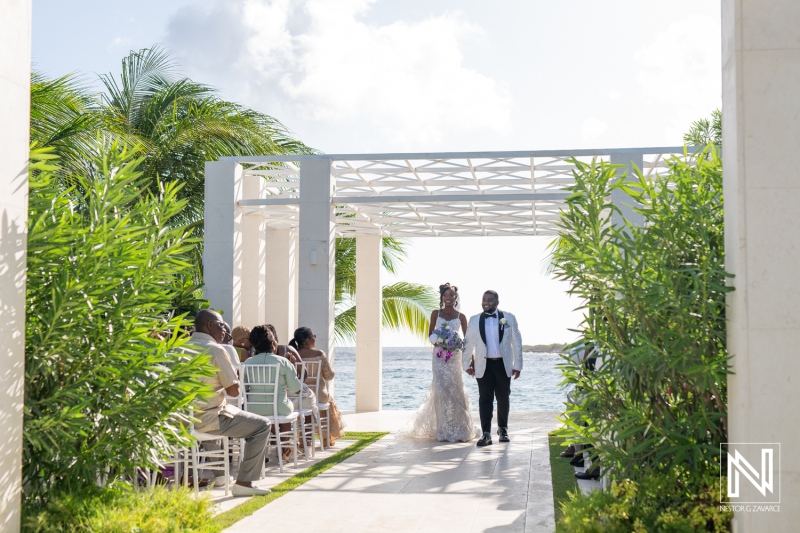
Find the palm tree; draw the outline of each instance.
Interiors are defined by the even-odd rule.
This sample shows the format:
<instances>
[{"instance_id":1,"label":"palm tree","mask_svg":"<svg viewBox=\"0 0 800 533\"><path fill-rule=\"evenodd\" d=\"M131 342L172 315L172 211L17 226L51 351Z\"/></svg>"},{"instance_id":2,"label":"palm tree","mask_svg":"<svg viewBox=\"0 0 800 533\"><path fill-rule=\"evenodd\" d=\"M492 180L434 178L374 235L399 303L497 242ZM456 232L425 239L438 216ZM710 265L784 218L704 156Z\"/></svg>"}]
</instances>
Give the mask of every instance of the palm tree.
<instances>
[{"instance_id":1,"label":"palm tree","mask_svg":"<svg viewBox=\"0 0 800 533\"><path fill-rule=\"evenodd\" d=\"M204 166L206 161L234 155L263 155L308 154L316 152L300 141L293 138L285 127L275 118L219 98L212 88L178 75L168 54L158 46L131 52L122 61L122 69L118 79L111 74L99 76L107 91L102 97L104 126L131 146L137 146L145 159L141 169L146 177L151 178L151 188L156 190L161 182L180 181L183 186L179 196L188 200L181 222L192 226L195 236L202 237L204 202ZM202 250L198 249L194 257L198 280L202 275Z\"/></svg>"},{"instance_id":2,"label":"palm tree","mask_svg":"<svg viewBox=\"0 0 800 533\"><path fill-rule=\"evenodd\" d=\"M178 181L182 184L178 199L187 199L187 204L177 223L191 227L195 237L202 238L204 202L204 162L231 155L308 154L317 152L292 136L277 119L220 98L212 88L178 75L168 53L157 47L129 52L123 61L119 77L109 74L99 76L107 91L99 101L89 95L70 75L50 81L34 73L32 82L31 138L40 146L53 147L58 155L76 169L90 169L84 174L91 175L90 161L100 145L113 141L134 149L143 160L139 169L149 181L149 190L157 194L163 182ZM408 283L397 283L383 288L383 313L385 326L394 329L407 329L424 335L427 331L427 314L439 301L429 287ZM355 336L355 239L337 239L336 276L337 311L336 330L338 339L344 340ZM383 265L393 273L405 255L403 243L394 239L384 239ZM202 280L202 244L193 250L196 283ZM193 283L186 279L185 296L191 301Z\"/></svg>"},{"instance_id":3,"label":"palm tree","mask_svg":"<svg viewBox=\"0 0 800 533\"><path fill-rule=\"evenodd\" d=\"M395 330L407 330L423 337L427 336L429 311L438 306L439 301L433 289L427 286L405 282L382 286L382 313L383 327ZM336 264L335 283L336 314L335 321L335 334L338 342L355 340L356 334L356 307L354 303L356 288L356 238L338 238L336 242L335 259ZM383 238L382 265L388 272L395 273L406 256L405 242L392 238Z\"/></svg>"},{"instance_id":4,"label":"palm tree","mask_svg":"<svg viewBox=\"0 0 800 533\"><path fill-rule=\"evenodd\" d=\"M129 145L138 145L146 159L141 169L146 176L152 177L154 187L158 182L178 180L184 184L182 195L190 201L188 218L194 222L202 219L205 162L224 156L239 155L263 155L308 154L316 152L292 136L277 119L219 98L213 89L176 74L174 65L167 53L157 47L130 52L122 61L122 70L118 79L111 74L99 76L107 91L102 97L105 127L127 141Z\"/></svg>"},{"instance_id":5,"label":"palm tree","mask_svg":"<svg viewBox=\"0 0 800 533\"><path fill-rule=\"evenodd\" d=\"M101 126L98 103L88 92L74 75L67 75L51 80L39 73L31 72L31 111L30 140L33 147L48 147L51 154L59 158L59 171L58 176L62 181L72 174L88 175L91 157L97 150L97 136Z\"/></svg>"}]
</instances>

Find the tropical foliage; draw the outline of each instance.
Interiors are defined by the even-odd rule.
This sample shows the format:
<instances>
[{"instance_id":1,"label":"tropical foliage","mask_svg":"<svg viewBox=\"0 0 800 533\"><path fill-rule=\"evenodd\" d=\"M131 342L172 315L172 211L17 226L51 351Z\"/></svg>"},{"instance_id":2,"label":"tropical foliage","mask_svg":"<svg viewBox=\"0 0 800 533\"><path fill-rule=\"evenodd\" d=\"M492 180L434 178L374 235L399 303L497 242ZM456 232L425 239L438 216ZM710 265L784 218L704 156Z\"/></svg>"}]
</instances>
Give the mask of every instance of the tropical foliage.
<instances>
[{"instance_id":1,"label":"tropical foliage","mask_svg":"<svg viewBox=\"0 0 800 533\"><path fill-rule=\"evenodd\" d=\"M181 488L171 489L157 487L150 491L136 491L125 485L117 485L109 488L88 487L79 493L60 493L53 496L46 504L26 508L23 517L23 531L30 533L116 533L125 532L148 533L217 533L221 529L212 514L212 504L208 498L197 498L193 491Z\"/></svg>"},{"instance_id":2,"label":"tropical foliage","mask_svg":"<svg viewBox=\"0 0 800 533\"><path fill-rule=\"evenodd\" d=\"M136 168L142 163L121 146L112 144L91 164L95 171L91 178L72 174L75 186L65 187L57 179L61 168L48 163L49 156L36 151L30 185L26 330L23 483L27 505L42 502L49 493L77 491L105 478L106 483L170 455L173 444L190 442L182 424L188 425L187 407L199 396L209 392L199 379L214 372L204 356L176 356L171 352L186 340L180 332L187 324L183 317L171 314L175 301L183 298L185 276L192 268L187 255L196 243L183 227L170 225L188 202L178 198L180 186L170 182L154 193L149 190L148 181Z\"/></svg>"},{"instance_id":3,"label":"tropical foliage","mask_svg":"<svg viewBox=\"0 0 800 533\"><path fill-rule=\"evenodd\" d=\"M30 138L33 146L48 147L51 155L58 157L59 163L57 175L62 179L73 174L89 174L91 162L97 153L98 141L98 132L102 130L102 122L98 103L73 75L69 75L50 80L37 73L32 73L31 82L31 119Z\"/></svg>"},{"instance_id":4,"label":"tropical foliage","mask_svg":"<svg viewBox=\"0 0 800 533\"><path fill-rule=\"evenodd\" d=\"M151 191L157 191L161 183L176 181L183 184L179 197L187 199L187 204L181 215L182 219L202 228L204 193L204 164L223 156L250 155L306 154L314 152L301 142L293 138L282 124L274 118L220 98L212 88L179 75L167 53L158 47L132 52L122 60L122 68L118 77L108 74L99 76L107 91L102 96L101 110L104 128L128 146L136 147L137 155L144 157L141 169Z\"/></svg>"},{"instance_id":5,"label":"tropical foliage","mask_svg":"<svg viewBox=\"0 0 800 533\"><path fill-rule=\"evenodd\" d=\"M384 328L397 330L406 329L423 337L428 337L428 319L431 309L438 307L438 297L429 286L405 282L399 282L382 287L382 316ZM356 290L356 238L339 238L336 242L336 271L335 286L336 308L335 331L338 342L353 341L356 336L356 307L354 303ZM403 241L391 238L383 238L382 265L390 273L396 273L406 254Z\"/></svg>"},{"instance_id":6,"label":"tropical foliage","mask_svg":"<svg viewBox=\"0 0 800 533\"><path fill-rule=\"evenodd\" d=\"M688 161L670 160L668 173L653 179L637 174L633 180L619 180L618 167L605 163L576 161L575 182L560 221L561 232L552 258L557 277L571 283L571 292L584 302L583 343L595 349L603 362L594 372L572 362L565 364L566 382L580 392L580 405L573 406L563 419L575 441L594 444L598 462L610 477L635 479L681 467L688 485L719 469L720 443L727 441L726 382L729 370L725 331L725 295L731 290L724 267L721 161L712 145ZM641 227L625 222L615 226L612 217L620 210L609 201L615 189L630 194L645 222Z\"/></svg>"},{"instance_id":7,"label":"tropical foliage","mask_svg":"<svg viewBox=\"0 0 800 533\"><path fill-rule=\"evenodd\" d=\"M703 118L693 122L689 130L684 136L684 141L688 146L704 147L711 144L719 148L722 144L722 117L720 109L717 109L712 112L710 119Z\"/></svg>"},{"instance_id":8,"label":"tropical foliage","mask_svg":"<svg viewBox=\"0 0 800 533\"><path fill-rule=\"evenodd\" d=\"M733 514L730 509L719 505L719 486L727 481L707 471L698 482L688 487L684 482L687 473L677 469L656 475L649 475L635 481L629 479L613 482L610 491L594 491L587 495L576 492L572 494L574 499L564 506L564 515L557 525L556 533L632 533L663 532L667 533L702 532L724 533L730 531Z\"/></svg>"},{"instance_id":9,"label":"tropical foliage","mask_svg":"<svg viewBox=\"0 0 800 533\"><path fill-rule=\"evenodd\" d=\"M139 169L144 181L143 194L158 194L165 183L180 183L175 197L185 201L184 208L170 219L170 225L187 227L198 241L189 253L194 269L186 274L184 299L175 306L184 310L197 301L193 293L202 281L202 241L204 194L204 162L224 156L251 155L309 154L315 151L298 140L275 118L219 98L213 89L181 76L166 52L157 47L132 52L123 59L120 74L99 76L106 92L98 99L91 95L73 75L49 81L39 74L32 74L31 140L34 146L49 147L59 158L58 178L63 187L75 186L72 175L92 176L97 170L92 166L102 146L117 142L142 159ZM427 329L426 315L437 301L430 288L410 283L400 283L384 287L384 323L388 328L410 330L425 336ZM355 240L341 238L337 243L336 280L337 310L341 313L336 322L337 337L341 340L353 339L355 315L352 298L355 293ZM406 253L400 240L384 239L384 267L392 273Z\"/></svg>"}]
</instances>

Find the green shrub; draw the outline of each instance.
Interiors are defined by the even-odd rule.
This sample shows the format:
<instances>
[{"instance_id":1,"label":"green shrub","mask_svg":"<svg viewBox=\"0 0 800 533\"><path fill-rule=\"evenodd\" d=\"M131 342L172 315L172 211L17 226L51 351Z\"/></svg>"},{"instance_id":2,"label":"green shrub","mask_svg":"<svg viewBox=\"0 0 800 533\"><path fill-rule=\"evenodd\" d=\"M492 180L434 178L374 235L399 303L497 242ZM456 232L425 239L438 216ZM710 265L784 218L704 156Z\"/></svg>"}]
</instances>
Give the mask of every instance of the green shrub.
<instances>
[{"instance_id":1,"label":"green shrub","mask_svg":"<svg viewBox=\"0 0 800 533\"><path fill-rule=\"evenodd\" d=\"M160 487L144 492L133 491L123 485L113 488L103 489L88 487L78 495L57 494L52 496L45 506L27 509L23 517L23 531L31 533L81 533L85 532L100 533L177 533L181 532L214 533L220 530L212 518L209 501L205 498L195 496L191 490L182 489L170 490Z\"/></svg>"},{"instance_id":2,"label":"green shrub","mask_svg":"<svg viewBox=\"0 0 800 533\"><path fill-rule=\"evenodd\" d=\"M176 356L172 350L185 342L185 336L178 333L186 323L183 316L170 316L172 302L186 299L186 279L192 268L186 257L195 243L187 237L187 230L169 225L186 204L176 197L178 186L165 185L158 196L150 194L136 169L140 161L131 159L124 149L110 145L93 165L96 171L93 176L72 176L70 188L58 184L58 167L46 164L47 155L35 154L30 184L26 334L23 478L25 505L38 505L50 491L76 493L104 478L106 483L171 455L172 444L189 442L183 426L188 420L188 407L196 397L209 392L199 378L214 371L206 355Z\"/></svg>"},{"instance_id":3,"label":"green shrub","mask_svg":"<svg viewBox=\"0 0 800 533\"><path fill-rule=\"evenodd\" d=\"M613 482L610 492L594 491L588 495L572 494L573 498L562 506L563 518L556 524L558 533L685 533L702 531L720 533L730 531L733 513L721 510L719 503L719 478L708 474L699 482L691 487L684 486L685 472L664 472L644 477L636 482L629 480Z\"/></svg>"},{"instance_id":4,"label":"green shrub","mask_svg":"<svg viewBox=\"0 0 800 533\"><path fill-rule=\"evenodd\" d=\"M661 471L678 466L686 468L690 476L718 473L720 443L726 441L726 382L729 371L725 332L725 300L729 275L724 271L722 188L721 162L712 146L689 161L670 160L667 173L653 178L619 179L617 167L606 163L576 163L575 183L560 221L561 231L552 257L556 276L571 283L571 292L582 300L587 313L582 327L583 341L597 348L604 362L595 372L584 372L581 366L567 360L564 381L580 389L583 400L562 419L576 441L592 443L606 472L621 478L638 479L651 471ZM625 221L616 225L611 217L620 210L609 199L621 190L631 196L645 222L641 227ZM572 422L569 414L581 415L587 426Z\"/></svg>"}]
</instances>

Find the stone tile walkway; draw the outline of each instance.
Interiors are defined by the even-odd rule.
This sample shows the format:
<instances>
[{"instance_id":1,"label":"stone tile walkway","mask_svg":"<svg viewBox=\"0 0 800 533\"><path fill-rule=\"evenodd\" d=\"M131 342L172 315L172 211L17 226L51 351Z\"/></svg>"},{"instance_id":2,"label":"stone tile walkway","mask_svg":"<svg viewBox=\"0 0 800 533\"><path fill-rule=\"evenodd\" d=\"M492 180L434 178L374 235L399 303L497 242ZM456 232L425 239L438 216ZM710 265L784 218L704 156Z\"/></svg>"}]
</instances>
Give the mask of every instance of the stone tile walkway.
<instances>
[{"instance_id":1,"label":"stone tile walkway","mask_svg":"<svg viewBox=\"0 0 800 533\"><path fill-rule=\"evenodd\" d=\"M477 448L474 443L440 443L433 440L402 437L393 433L270 504L225 531L233 533L294 530L336 532L370 531L375 532L551 532L555 527L547 432L559 426L554 413L512 413L511 444L497 443L485 448ZM397 431L413 413L406 411L383 411L379 413L350 414L346 416L349 431Z\"/></svg>"}]
</instances>

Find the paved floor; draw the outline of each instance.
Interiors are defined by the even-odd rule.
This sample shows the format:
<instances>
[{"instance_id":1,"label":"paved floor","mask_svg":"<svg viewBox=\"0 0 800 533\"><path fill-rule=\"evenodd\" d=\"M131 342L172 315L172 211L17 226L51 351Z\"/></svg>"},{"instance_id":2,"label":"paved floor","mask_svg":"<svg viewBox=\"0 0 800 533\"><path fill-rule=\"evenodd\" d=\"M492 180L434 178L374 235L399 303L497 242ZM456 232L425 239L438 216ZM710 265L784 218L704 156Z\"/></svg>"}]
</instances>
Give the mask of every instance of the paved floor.
<instances>
[{"instance_id":1,"label":"paved floor","mask_svg":"<svg viewBox=\"0 0 800 533\"><path fill-rule=\"evenodd\" d=\"M547 432L558 426L553 413L512 413L511 444L501 444L496 441L492 446L479 449L472 443L440 443L433 440L402 437L393 433L229 528L228 532L286 531L290 530L340 532L366 531L375 532L550 532L554 530L554 516L547 436ZM346 416L349 431L397 431L413 413L406 411L383 411L379 413L350 414Z\"/></svg>"},{"instance_id":2,"label":"paved floor","mask_svg":"<svg viewBox=\"0 0 800 533\"><path fill-rule=\"evenodd\" d=\"M270 488L297 474L316 463L330 456L356 442L352 441L341 440L336 442L335 447L324 450L316 449L313 458L299 457L296 468L291 461L285 464L283 473L279 472L277 464L277 454L275 448L271 448L269 455L270 460L265 470L265 477L254 483L260 487ZM202 494L208 494L214 505L215 513L225 512L244 503L250 499L246 497L234 497L230 494L226 496L222 487L215 487L209 490L203 490ZM204 470L205 478L214 476L210 471ZM235 479L236 473L235 464L231 474Z\"/></svg>"}]
</instances>

